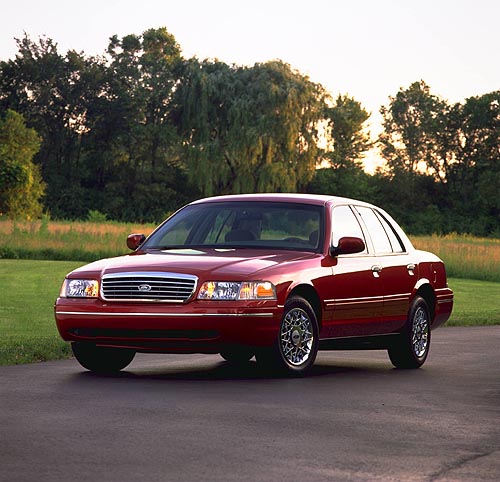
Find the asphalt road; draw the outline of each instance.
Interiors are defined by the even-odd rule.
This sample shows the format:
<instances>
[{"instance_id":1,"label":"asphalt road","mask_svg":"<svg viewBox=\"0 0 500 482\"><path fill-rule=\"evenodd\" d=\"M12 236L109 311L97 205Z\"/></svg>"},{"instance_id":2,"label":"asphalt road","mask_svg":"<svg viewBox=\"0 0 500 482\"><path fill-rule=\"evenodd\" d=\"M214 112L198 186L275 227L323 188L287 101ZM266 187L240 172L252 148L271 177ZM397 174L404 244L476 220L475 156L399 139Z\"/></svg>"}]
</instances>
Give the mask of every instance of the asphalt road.
<instances>
[{"instance_id":1,"label":"asphalt road","mask_svg":"<svg viewBox=\"0 0 500 482\"><path fill-rule=\"evenodd\" d=\"M433 333L431 353L423 368L412 371L394 370L385 352L321 352L311 375L302 379L279 379L266 377L252 361L238 371L217 356L197 355L138 355L127 371L112 377L97 376L83 370L74 360L0 368L0 482L87 481L331 481L500 481L500 326L485 328L442 328Z\"/></svg>"}]
</instances>

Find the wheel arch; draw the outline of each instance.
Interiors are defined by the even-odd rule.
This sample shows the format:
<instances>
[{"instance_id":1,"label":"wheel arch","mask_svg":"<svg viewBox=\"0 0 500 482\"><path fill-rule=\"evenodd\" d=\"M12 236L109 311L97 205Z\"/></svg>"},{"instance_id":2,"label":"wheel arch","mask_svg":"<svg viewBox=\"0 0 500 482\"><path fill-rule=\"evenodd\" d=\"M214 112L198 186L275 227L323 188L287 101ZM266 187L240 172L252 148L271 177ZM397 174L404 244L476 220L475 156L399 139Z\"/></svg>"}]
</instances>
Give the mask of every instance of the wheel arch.
<instances>
[{"instance_id":1,"label":"wheel arch","mask_svg":"<svg viewBox=\"0 0 500 482\"><path fill-rule=\"evenodd\" d=\"M321 301L315 289L312 285L306 284L301 284L296 286L292 289L288 295L287 299L294 296L299 296L303 298L309 302L315 313L318 323L318 327L321 331L322 323L322 314Z\"/></svg>"},{"instance_id":2,"label":"wheel arch","mask_svg":"<svg viewBox=\"0 0 500 482\"><path fill-rule=\"evenodd\" d=\"M431 283L425 283L420 286L416 292L415 296L421 296L426 302L430 311L430 315L432 322L434 321L435 313L436 296L434 290L430 284Z\"/></svg>"}]
</instances>

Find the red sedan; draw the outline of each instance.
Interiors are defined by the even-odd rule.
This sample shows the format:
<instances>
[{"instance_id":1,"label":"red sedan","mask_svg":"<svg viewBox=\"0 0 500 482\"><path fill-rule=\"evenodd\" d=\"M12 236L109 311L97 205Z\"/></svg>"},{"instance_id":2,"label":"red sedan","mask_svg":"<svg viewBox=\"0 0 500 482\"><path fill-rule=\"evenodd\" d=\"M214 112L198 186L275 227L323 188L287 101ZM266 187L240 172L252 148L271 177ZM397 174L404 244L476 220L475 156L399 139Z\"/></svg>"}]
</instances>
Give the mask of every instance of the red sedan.
<instances>
[{"instance_id":1,"label":"red sedan","mask_svg":"<svg viewBox=\"0 0 500 482\"><path fill-rule=\"evenodd\" d=\"M254 356L259 364L291 374L303 374L311 368L320 349L386 349L393 364L400 368L418 368L425 362L430 347L431 331L448 321L453 307L453 292L448 288L444 263L433 254L416 250L396 222L384 210L361 201L329 196L281 194L256 194L217 197L200 200L183 207L163 223L147 238L139 234L130 235L126 243L134 252L128 255L94 262L68 274L55 305L57 327L64 340L71 342L74 355L83 367L98 372L120 371L131 362L136 352L165 353L217 353L230 362L246 362Z\"/></svg>"}]
</instances>

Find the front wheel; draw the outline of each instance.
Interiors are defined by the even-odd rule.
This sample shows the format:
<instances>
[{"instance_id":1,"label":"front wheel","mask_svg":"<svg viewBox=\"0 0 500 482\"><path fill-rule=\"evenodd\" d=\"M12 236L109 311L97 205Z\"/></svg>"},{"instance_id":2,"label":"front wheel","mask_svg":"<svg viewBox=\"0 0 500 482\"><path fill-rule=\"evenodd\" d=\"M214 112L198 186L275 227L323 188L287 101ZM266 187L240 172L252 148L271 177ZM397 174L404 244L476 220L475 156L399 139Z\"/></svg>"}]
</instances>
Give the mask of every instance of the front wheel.
<instances>
[{"instance_id":1,"label":"front wheel","mask_svg":"<svg viewBox=\"0 0 500 482\"><path fill-rule=\"evenodd\" d=\"M74 356L81 365L88 370L100 373L110 373L119 371L128 366L135 356L135 351L123 348L99 347L92 344L75 342L71 345Z\"/></svg>"},{"instance_id":2,"label":"front wheel","mask_svg":"<svg viewBox=\"0 0 500 482\"><path fill-rule=\"evenodd\" d=\"M319 343L319 332L317 318L315 313L308 301L301 297L292 297L286 302L283 316L281 321L279 335L273 347L256 352L257 362L268 368L277 369L291 375L300 376L310 370L313 365L317 355Z\"/></svg>"},{"instance_id":3,"label":"front wheel","mask_svg":"<svg viewBox=\"0 0 500 482\"><path fill-rule=\"evenodd\" d=\"M431 331L430 326L431 320L427 303L423 298L419 296L415 298L410 306L407 322L403 332L399 336L395 344L388 349L388 353L391 361L395 367L411 369L418 368L423 365L429 353L431 337Z\"/></svg>"}]
</instances>

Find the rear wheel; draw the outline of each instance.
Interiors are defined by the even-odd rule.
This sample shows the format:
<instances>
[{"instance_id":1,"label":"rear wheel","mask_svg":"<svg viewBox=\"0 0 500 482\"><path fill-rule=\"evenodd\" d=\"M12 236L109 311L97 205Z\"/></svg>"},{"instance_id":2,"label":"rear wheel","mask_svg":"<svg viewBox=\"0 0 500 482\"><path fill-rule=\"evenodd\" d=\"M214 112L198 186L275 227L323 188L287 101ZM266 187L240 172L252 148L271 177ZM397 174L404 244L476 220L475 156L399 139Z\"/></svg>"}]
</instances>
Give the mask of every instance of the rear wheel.
<instances>
[{"instance_id":1,"label":"rear wheel","mask_svg":"<svg viewBox=\"0 0 500 482\"><path fill-rule=\"evenodd\" d=\"M91 371L102 373L110 373L119 371L128 366L135 356L135 351L129 349L121 348L99 347L92 344L82 343L72 343L72 350L76 359L83 367Z\"/></svg>"},{"instance_id":2,"label":"rear wheel","mask_svg":"<svg viewBox=\"0 0 500 482\"><path fill-rule=\"evenodd\" d=\"M299 376L304 374L311 369L316 358L319 344L319 332L317 318L315 313L308 301L301 297L291 297L286 303L280 327L279 336L272 348L259 351L256 355L257 362L263 365L267 368L276 369L291 375Z\"/></svg>"},{"instance_id":3,"label":"rear wheel","mask_svg":"<svg viewBox=\"0 0 500 482\"><path fill-rule=\"evenodd\" d=\"M387 350L391 361L396 368L418 368L423 365L429 353L431 337L430 322L431 324L429 309L427 303L422 297L417 296L411 304L407 321L404 331L400 335L396 343Z\"/></svg>"}]
</instances>

